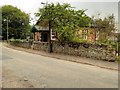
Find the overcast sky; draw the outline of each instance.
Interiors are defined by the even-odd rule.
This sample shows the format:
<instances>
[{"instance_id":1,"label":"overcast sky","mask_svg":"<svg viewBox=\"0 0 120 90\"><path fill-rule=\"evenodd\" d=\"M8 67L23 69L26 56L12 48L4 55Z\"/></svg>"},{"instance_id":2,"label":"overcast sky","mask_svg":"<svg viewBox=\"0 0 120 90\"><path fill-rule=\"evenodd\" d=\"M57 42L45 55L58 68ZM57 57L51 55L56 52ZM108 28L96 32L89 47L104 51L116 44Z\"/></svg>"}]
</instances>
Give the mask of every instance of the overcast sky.
<instances>
[{"instance_id":1,"label":"overcast sky","mask_svg":"<svg viewBox=\"0 0 120 90\"><path fill-rule=\"evenodd\" d=\"M12 5L17 7L23 11L25 11L27 13L31 13L31 17L34 18L36 17L34 17L34 13L35 13L39 10L37 9L43 7L43 4L42 6L41 2L56 3L58 2L63 3L70 3L73 7L77 7L74 9L89 9L86 12L87 15L92 16L96 16L96 18L98 18L97 14L100 13L102 14L98 17L104 17L113 13L115 16L117 21L118 17L118 1L120 0L92 0L92 2L89 1L91 0L3 0L1 1L0 2L0 6L7 5Z\"/></svg>"}]
</instances>

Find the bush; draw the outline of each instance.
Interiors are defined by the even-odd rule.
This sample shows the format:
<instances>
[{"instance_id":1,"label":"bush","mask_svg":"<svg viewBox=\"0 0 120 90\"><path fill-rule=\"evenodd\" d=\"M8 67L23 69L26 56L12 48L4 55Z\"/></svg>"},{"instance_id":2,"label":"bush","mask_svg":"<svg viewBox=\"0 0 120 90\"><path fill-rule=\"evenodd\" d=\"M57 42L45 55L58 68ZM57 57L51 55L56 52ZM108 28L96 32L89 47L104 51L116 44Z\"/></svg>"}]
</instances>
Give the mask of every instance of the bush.
<instances>
[{"instance_id":1,"label":"bush","mask_svg":"<svg viewBox=\"0 0 120 90\"><path fill-rule=\"evenodd\" d=\"M102 40L104 41L99 41L96 43L103 45L112 47L116 52L117 50L117 46L118 48L117 43L117 42L110 40Z\"/></svg>"},{"instance_id":2,"label":"bush","mask_svg":"<svg viewBox=\"0 0 120 90\"><path fill-rule=\"evenodd\" d=\"M78 43L87 43L87 40L81 39L77 37L76 37L72 39L71 42Z\"/></svg>"},{"instance_id":3,"label":"bush","mask_svg":"<svg viewBox=\"0 0 120 90\"><path fill-rule=\"evenodd\" d=\"M12 39L14 38L8 40L11 42L33 42L33 39L28 39L30 40L24 39Z\"/></svg>"}]
</instances>

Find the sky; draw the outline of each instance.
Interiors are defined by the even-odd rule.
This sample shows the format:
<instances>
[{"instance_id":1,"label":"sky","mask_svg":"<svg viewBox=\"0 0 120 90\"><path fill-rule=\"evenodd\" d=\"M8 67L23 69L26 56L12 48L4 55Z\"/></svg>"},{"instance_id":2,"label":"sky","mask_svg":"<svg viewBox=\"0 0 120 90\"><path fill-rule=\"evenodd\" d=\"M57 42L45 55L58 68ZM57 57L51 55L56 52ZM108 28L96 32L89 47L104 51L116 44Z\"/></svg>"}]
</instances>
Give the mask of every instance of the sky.
<instances>
[{"instance_id":1,"label":"sky","mask_svg":"<svg viewBox=\"0 0 120 90\"><path fill-rule=\"evenodd\" d=\"M102 17L102 18L112 14L112 13L115 15L116 19L117 22L118 18L118 1L120 0L90 0L92 1L88 0L3 0L1 1L0 2L0 6L7 5L12 5L17 7L23 11L24 11L29 14L30 14L31 18L35 18L33 19L36 20L38 19L34 16L34 13L37 13L38 9L43 7L44 6L40 3L42 2L47 3L45 2L52 3L58 3L56 2L63 3L70 3L73 7L77 7L74 9L89 9L86 12L87 15L91 16L95 16L95 18L97 18ZM34 23L36 23L32 21L32 25ZM100 13L100 15L97 14Z\"/></svg>"}]
</instances>

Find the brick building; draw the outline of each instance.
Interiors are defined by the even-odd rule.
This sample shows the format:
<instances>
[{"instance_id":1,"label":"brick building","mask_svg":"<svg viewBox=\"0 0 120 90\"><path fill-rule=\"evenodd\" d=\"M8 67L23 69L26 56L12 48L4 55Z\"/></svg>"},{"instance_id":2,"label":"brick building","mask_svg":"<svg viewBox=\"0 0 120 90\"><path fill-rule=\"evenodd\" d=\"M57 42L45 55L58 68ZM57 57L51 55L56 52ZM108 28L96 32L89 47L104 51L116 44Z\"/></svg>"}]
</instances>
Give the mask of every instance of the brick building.
<instances>
[{"instance_id":1,"label":"brick building","mask_svg":"<svg viewBox=\"0 0 120 90\"><path fill-rule=\"evenodd\" d=\"M77 35L80 39L87 40L89 42L95 42L93 41L98 40L99 36L99 32L95 30L98 28L90 27L80 27L78 30Z\"/></svg>"}]
</instances>

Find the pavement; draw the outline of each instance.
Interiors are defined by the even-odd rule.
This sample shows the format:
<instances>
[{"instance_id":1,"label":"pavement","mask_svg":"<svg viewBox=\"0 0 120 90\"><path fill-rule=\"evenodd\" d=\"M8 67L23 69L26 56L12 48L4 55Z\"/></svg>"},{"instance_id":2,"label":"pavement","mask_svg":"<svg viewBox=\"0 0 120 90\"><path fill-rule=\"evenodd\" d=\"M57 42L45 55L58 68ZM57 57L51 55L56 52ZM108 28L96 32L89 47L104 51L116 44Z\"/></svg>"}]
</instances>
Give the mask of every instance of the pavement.
<instances>
[{"instance_id":1,"label":"pavement","mask_svg":"<svg viewBox=\"0 0 120 90\"><path fill-rule=\"evenodd\" d=\"M4 43L4 46L18 50L27 52L40 55L48 57L56 58L60 60L65 60L74 62L79 63L90 65L95 66L102 68L104 68L112 70L118 70L118 62L112 62L100 60L97 60L88 58L76 56L71 55L67 55L58 53L49 53L44 51L29 49L17 47L12 46L8 44Z\"/></svg>"},{"instance_id":2,"label":"pavement","mask_svg":"<svg viewBox=\"0 0 120 90\"><path fill-rule=\"evenodd\" d=\"M66 60L58 59L48 56L50 57L48 57L41 55L37 55L39 54L24 52L26 51L23 51L28 49L18 50L2 46L2 72L4 73L8 72L7 74L8 76L6 77L16 77L13 79L12 80L14 84L16 81L20 81L20 87L26 87L22 84L33 86L35 88L118 88L118 72L117 70L113 70L102 68L95 66L86 64L71 62ZM10 88L8 87L12 88L16 87L12 84L14 86L11 86L7 84L3 84L4 86L5 87ZM6 83L9 78L7 79L3 79L4 83L5 81ZM26 82L21 82L24 80ZM84 61L84 58L80 58L83 59ZM16 48L15 46L14 48ZM37 50L36 52L38 52ZM17 80L16 78L17 77Z\"/></svg>"}]
</instances>

